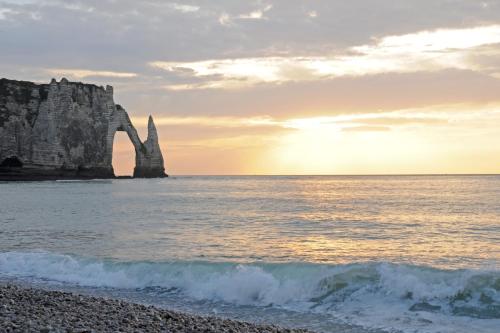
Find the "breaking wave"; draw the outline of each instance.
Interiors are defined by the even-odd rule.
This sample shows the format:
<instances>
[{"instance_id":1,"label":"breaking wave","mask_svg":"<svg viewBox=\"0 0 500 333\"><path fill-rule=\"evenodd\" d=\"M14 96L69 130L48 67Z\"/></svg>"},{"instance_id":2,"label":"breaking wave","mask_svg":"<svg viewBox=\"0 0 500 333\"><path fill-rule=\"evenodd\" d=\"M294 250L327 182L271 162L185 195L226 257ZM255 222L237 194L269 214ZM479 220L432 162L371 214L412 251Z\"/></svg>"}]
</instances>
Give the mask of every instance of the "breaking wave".
<instances>
[{"instance_id":1,"label":"breaking wave","mask_svg":"<svg viewBox=\"0 0 500 333\"><path fill-rule=\"evenodd\" d=\"M369 318L368 312L380 317L376 312L380 308L402 315L406 313L417 313L457 318L487 319L492 320L500 319L500 270L444 270L427 267L387 263L365 263L341 265L333 265L294 263L279 264L261 263L243 264L199 262L121 262L109 260L101 260L41 252L0 252L0 277L29 279L71 284L89 287L103 287L125 289L153 289L163 293L175 293L197 300L228 303L237 305L268 306L297 311L331 313L339 317L353 318L355 312Z\"/></svg>"}]
</instances>

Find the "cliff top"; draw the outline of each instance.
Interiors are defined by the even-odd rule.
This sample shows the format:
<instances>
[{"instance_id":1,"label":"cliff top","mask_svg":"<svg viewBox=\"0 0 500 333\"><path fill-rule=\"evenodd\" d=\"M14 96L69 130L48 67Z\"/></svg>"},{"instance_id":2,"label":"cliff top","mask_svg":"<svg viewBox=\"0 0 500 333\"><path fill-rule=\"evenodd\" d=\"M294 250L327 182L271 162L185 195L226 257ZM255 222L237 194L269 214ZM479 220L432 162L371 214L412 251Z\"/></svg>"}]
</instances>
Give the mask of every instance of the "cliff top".
<instances>
[{"instance_id":1,"label":"cliff top","mask_svg":"<svg viewBox=\"0 0 500 333\"><path fill-rule=\"evenodd\" d=\"M16 85L22 88L27 88L31 89L35 87L49 87L50 85L55 83L59 85L63 84L70 85L85 87L93 89L101 89L105 91L111 90L112 92L113 87L108 85L105 87L87 83L73 81L69 81L65 78L63 78L58 82L53 77L50 83L38 83L27 81L7 79L8 78L0 78L0 95L3 95L2 86L5 90L5 85Z\"/></svg>"}]
</instances>

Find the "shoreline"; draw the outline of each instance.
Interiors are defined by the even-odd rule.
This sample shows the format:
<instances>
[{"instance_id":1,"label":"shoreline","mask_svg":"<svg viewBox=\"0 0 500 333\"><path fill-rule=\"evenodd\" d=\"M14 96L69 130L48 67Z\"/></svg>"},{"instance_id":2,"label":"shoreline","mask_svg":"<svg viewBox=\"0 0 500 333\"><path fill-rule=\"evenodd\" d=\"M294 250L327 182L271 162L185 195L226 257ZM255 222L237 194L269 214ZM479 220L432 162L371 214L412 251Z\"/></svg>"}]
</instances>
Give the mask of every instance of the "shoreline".
<instances>
[{"instance_id":1,"label":"shoreline","mask_svg":"<svg viewBox=\"0 0 500 333\"><path fill-rule=\"evenodd\" d=\"M192 315L120 300L102 297L88 296L62 291L50 291L38 288L28 287L9 282L0 284L0 327L6 332L38 332L42 333L77 332L81 333L88 332L215 332L251 333L256 332L291 333L312 333L312 331L301 329L292 329L271 325L263 325L209 316Z\"/></svg>"}]
</instances>

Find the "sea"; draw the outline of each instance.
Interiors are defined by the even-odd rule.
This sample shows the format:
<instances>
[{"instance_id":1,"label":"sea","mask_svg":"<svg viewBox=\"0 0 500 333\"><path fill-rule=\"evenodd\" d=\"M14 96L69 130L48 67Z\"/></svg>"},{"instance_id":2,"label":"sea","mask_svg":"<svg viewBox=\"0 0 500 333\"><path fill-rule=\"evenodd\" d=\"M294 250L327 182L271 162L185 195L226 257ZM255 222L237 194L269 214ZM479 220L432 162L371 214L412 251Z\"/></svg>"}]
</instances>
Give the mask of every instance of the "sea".
<instances>
[{"instance_id":1,"label":"sea","mask_svg":"<svg viewBox=\"0 0 500 333\"><path fill-rule=\"evenodd\" d=\"M320 332L362 333L367 332L481 332L500 333L500 176L438 176L176 176L165 179L131 179L74 181L0 182L0 280L33 286L122 299L195 314L210 315L253 322L305 328Z\"/></svg>"}]
</instances>

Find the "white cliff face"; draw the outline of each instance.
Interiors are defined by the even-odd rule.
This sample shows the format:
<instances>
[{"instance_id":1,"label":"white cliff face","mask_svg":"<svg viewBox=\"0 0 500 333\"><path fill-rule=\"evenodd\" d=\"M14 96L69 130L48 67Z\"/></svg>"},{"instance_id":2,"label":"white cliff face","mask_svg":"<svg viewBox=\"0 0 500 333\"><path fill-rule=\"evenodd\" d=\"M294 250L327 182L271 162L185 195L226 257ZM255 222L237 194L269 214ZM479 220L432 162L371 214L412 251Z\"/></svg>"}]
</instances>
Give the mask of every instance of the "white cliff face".
<instances>
[{"instance_id":1,"label":"white cliff face","mask_svg":"<svg viewBox=\"0 0 500 333\"><path fill-rule=\"evenodd\" d=\"M49 84L37 84L28 82L0 79L0 179L57 178L114 178L112 163L113 142L116 131L126 131L136 151L136 167L134 173L135 177L165 177L162 153L159 147L157 134L151 116L148 128L148 139L142 143L125 110L113 102L113 88L107 85L106 89L94 85L70 82L63 78L59 83L54 80Z\"/></svg>"},{"instance_id":2,"label":"white cliff face","mask_svg":"<svg viewBox=\"0 0 500 333\"><path fill-rule=\"evenodd\" d=\"M155 125L152 116L149 116L148 125L148 136L146 140L143 145L145 153L142 150L140 153L136 153L136 166L134 170L134 177L145 178L154 177L154 175L163 172L164 168L163 166L164 164L163 158L160 147L158 141L158 137Z\"/></svg>"}]
</instances>

